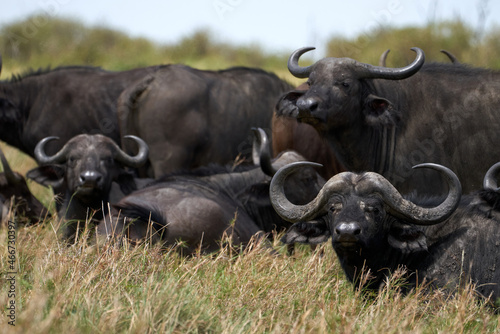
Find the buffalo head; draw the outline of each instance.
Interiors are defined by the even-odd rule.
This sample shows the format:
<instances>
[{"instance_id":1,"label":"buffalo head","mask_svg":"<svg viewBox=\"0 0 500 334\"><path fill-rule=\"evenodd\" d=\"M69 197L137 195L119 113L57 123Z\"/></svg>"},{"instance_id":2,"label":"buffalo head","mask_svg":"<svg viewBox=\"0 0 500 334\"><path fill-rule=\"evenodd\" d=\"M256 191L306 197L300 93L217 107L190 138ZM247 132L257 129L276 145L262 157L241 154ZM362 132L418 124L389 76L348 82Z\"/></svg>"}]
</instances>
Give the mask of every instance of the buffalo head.
<instances>
[{"instance_id":1,"label":"buffalo head","mask_svg":"<svg viewBox=\"0 0 500 334\"><path fill-rule=\"evenodd\" d=\"M293 222L300 222L293 226L284 238L285 243L299 242L314 243L323 242L330 238L344 270L351 281L356 279L362 267L367 266L374 273L378 273L384 268L389 267L388 263L395 254L408 254L427 250L425 236L418 225L434 225L447 219L458 207L461 196L461 185L455 174L447 168L436 164L421 164L415 168L425 167L437 170L443 174L449 185L448 194L442 204L420 206L404 198L383 176L372 172L358 173L344 172L332 177L323 187L315 199L304 205L294 205L286 197L283 189L286 177L295 170L311 163L299 162L284 167L276 174L271 183L270 192L271 201L276 211L283 219Z\"/></svg>"},{"instance_id":2,"label":"buffalo head","mask_svg":"<svg viewBox=\"0 0 500 334\"><path fill-rule=\"evenodd\" d=\"M35 149L35 157L42 166L29 172L27 176L44 185L58 187L65 183L68 193L85 202L103 201L107 199L113 181L119 182L129 175L121 166L126 166L136 168L146 162L148 154L148 145L141 139L134 136L124 136L134 140L139 146L139 151L136 156L130 156L121 150L113 140L100 134L93 135L83 134L74 137L69 141L55 154L50 156L45 153L44 146L50 141L57 139L57 137L46 137L39 142Z\"/></svg>"},{"instance_id":3,"label":"buffalo head","mask_svg":"<svg viewBox=\"0 0 500 334\"><path fill-rule=\"evenodd\" d=\"M417 57L410 65L400 68L389 68L361 63L349 58L325 58L308 67L302 67L297 64L300 56L306 52L315 49L310 47L304 47L293 52L288 61L288 68L293 75L299 78L308 78L309 89L300 94L296 92L284 96L279 103L278 107L283 115L293 116L316 127L321 132L326 132L333 129L347 126L364 118L363 122L374 124L393 122L394 116L388 115L392 107L391 101L379 96L368 93L366 79L376 79L399 80L407 78L418 72L426 60L423 51L418 48L411 48L417 53Z\"/></svg>"}]
</instances>

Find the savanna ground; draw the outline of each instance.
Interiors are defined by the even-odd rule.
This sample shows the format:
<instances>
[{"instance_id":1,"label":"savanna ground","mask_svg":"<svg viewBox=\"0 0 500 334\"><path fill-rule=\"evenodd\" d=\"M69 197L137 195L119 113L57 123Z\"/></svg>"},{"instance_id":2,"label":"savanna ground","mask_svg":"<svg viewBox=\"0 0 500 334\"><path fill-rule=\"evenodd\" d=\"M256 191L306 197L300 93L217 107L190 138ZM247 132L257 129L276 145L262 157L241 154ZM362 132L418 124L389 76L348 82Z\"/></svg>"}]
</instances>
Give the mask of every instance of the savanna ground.
<instances>
[{"instance_id":1,"label":"savanna ground","mask_svg":"<svg viewBox=\"0 0 500 334\"><path fill-rule=\"evenodd\" d=\"M450 297L440 290L424 293L421 289L403 297L398 291L402 283L397 272L377 296L354 290L343 274L330 244L325 244L313 251L305 246L297 247L295 254L288 257L284 246L276 240L273 245L280 255L272 255L262 244L255 244L243 253L226 246L219 253L182 258L173 250L161 250L156 246L147 244L137 247L111 247L105 244L95 245L80 241L70 246L63 244L57 236L58 218L47 218L40 226L18 227L14 240L5 223L0 229L0 333L104 333L115 332L146 333L150 332L189 333L471 333L500 332L497 316L487 304L478 300L470 286ZM280 76L295 83L286 70L287 55L268 55L258 48L229 46L213 40L209 33L198 32L175 45L157 45L145 39L133 39L121 33L102 27L87 27L77 22L59 19L44 20L30 18L25 21L3 27L0 31L0 48L4 62L2 78L21 73L31 68L64 65L92 65L114 70L164 63L183 63L200 68L223 68L236 65L256 66L275 72ZM429 60L448 61L438 50L445 49L454 53L461 62L492 68L500 68L500 31L489 31L479 38L473 29L458 22L431 23L425 28L384 29L350 40L332 38L327 47L332 56L347 56L376 65L379 56L385 49L391 48L387 66L400 66L412 59L411 46L421 46ZM35 162L15 149L1 144L13 169L23 173L35 166ZM35 194L45 205L53 207L53 197L51 191L35 184L29 183ZM36 36L29 39L23 38L23 27L40 21ZM15 326L9 325L11 311L7 307L15 302ZM15 286L15 296L9 291Z\"/></svg>"}]
</instances>

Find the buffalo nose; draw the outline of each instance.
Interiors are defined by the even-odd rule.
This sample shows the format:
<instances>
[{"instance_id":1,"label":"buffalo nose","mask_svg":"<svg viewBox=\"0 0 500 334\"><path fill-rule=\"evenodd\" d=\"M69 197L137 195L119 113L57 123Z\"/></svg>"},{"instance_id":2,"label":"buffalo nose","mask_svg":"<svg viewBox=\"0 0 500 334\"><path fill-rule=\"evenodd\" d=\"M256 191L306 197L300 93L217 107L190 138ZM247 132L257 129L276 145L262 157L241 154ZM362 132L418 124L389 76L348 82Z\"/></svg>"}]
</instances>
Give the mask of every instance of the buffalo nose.
<instances>
[{"instance_id":1,"label":"buffalo nose","mask_svg":"<svg viewBox=\"0 0 500 334\"><path fill-rule=\"evenodd\" d=\"M317 99L310 97L306 98L300 98L296 103L297 106L299 110L304 111L312 112L316 110L318 107L318 103Z\"/></svg>"},{"instance_id":2,"label":"buffalo nose","mask_svg":"<svg viewBox=\"0 0 500 334\"><path fill-rule=\"evenodd\" d=\"M94 171L85 171L80 174L80 181L82 184L89 185L96 185L100 180L101 182L102 177L101 173Z\"/></svg>"},{"instance_id":3,"label":"buffalo nose","mask_svg":"<svg viewBox=\"0 0 500 334\"><path fill-rule=\"evenodd\" d=\"M342 223L338 225L335 229L335 233L340 236L355 236L360 234L361 233L361 229L359 225L354 222L350 222L352 223Z\"/></svg>"}]
</instances>

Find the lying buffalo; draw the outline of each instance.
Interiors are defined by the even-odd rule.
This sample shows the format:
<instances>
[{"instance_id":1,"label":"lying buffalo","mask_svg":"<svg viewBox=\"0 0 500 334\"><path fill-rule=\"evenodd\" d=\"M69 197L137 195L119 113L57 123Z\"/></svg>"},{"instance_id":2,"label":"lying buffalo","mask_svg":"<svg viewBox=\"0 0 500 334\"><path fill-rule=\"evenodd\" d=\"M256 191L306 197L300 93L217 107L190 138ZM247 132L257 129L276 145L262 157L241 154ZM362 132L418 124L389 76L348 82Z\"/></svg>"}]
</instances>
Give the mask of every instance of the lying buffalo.
<instances>
[{"instance_id":1,"label":"lying buffalo","mask_svg":"<svg viewBox=\"0 0 500 334\"><path fill-rule=\"evenodd\" d=\"M291 55L288 66L291 73L300 78L308 78L309 90L301 92L293 91L278 102L277 115L291 116L311 125L326 139L342 165L348 170L357 172L373 171L383 175L401 191L415 190L427 193L438 193L446 187L444 180L434 173L427 171L412 172L411 166L424 162L432 162L448 166L456 172L466 193L480 189L483 175L500 155L499 137L500 115L500 72L471 67L461 64L436 63L424 64L424 52L414 47L417 56L411 64L402 68L387 68L361 63L349 58L325 58L308 67L298 66L300 55L313 48L301 48ZM487 146L489 154L482 153ZM441 187L435 185L441 183Z\"/></svg>"},{"instance_id":2,"label":"lying buffalo","mask_svg":"<svg viewBox=\"0 0 500 334\"><path fill-rule=\"evenodd\" d=\"M146 162L148 151L147 144L142 140L134 136L127 136L139 146L138 152L135 156L131 156L122 151L112 139L99 134L93 135L82 134L70 139L55 155L47 155L45 148L47 143L58 138L56 137L46 137L39 142L35 149L35 157L41 166L31 170L27 173L28 177L43 185L61 188L65 189L62 206L59 210L59 216L64 218L66 222L63 232L63 237L70 240L74 239L78 226L83 227L86 221L102 219L108 208L107 204L111 195L110 193L113 181L118 184L123 194L128 194L137 189L136 181L124 167L139 167Z\"/></svg>"},{"instance_id":3,"label":"lying buffalo","mask_svg":"<svg viewBox=\"0 0 500 334\"><path fill-rule=\"evenodd\" d=\"M122 91L132 83L155 72L160 66L142 68L119 72L106 71L100 68L80 66L71 66L45 70L33 71L27 74L13 77L9 80L0 81L0 139L24 152L34 158L34 150L37 143L47 136L57 136L61 140L48 143L46 149L49 154L55 153L65 143L78 134L104 134L120 144L120 135L116 113L117 100ZM0 73L2 65L0 57Z\"/></svg>"},{"instance_id":4,"label":"lying buffalo","mask_svg":"<svg viewBox=\"0 0 500 334\"><path fill-rule=\"evenodd\" d=\"M0 160L3 167L3 171L0 175L0 202L2 207L1 216L1 221L5 220L8 215L9 210L12 208L16 222L29 225L38 223L50 215L48 211L44 206L31 192L23 176L20 174L12 170L2 150L0 150Z\"/></svg>"},{"instance_id":5,"label":"lying buffalo","mask_svg":"<svg viewBox=\"0 0 500 334\"><path fill-rule=\"evenodd\" d=\"M246 245L253 237L261 237L264 233L288 228L291 224L279 217L272 208L269 197L269 183L271 178L263 171L274 173L278 168L295 161L302 161L303 157L294 152L284 152L270 164L262 159L260 163L266 167L252 166L226 167L216 166L204 167L187 173L173 174L165 177L158 183L132 193L113 206L111 222L107 218L98 225L98 234L119 237L124 235L130 240L135 243L150 237L167 245L183 244L179 249L182 254L188 255L199 250L203 252L211 252L220 249L220 242L224 235L230 237L235 245ZM305 203L314 197L324 181L311 167L291 176L289 193L294 203ZM293 187L301 188L301 193L292 191Z\"/></svg>"},{"instance_id":6,"label":"lying buffalo","mask_svg":"<svg viewBox=\"0 0 500 334\"><path fill-rule=\"evenodd\" d=\"M426 167L440 171L450 187L444 202L418 197L411 200L403 198L387 179L376 173L368 172L359 174L347 172L336 175L328 181L313 201L301 206L290 203L283 192L284 181L288 174L310 163L299 163L287 166L277 173L271 183L271 200L279 215L288 220L297 222L284 237L285 242L321 243L332 237L332 244L347 278L359 287L362 273L369 270L370 277L365 286L371 289L380 288L387 276L400 267L406 267L409 288L425 282L433 286L453 290L461 284L471 281L479 293L494 300L500 296L500 259L498 251L500 214L500 193L494 178L500 168L500 164L494 165L485 178L485 187L481 192L461 198L461 186L456 175L447 168L437 164L423 164L415 167ZM423 205L413 204L419 202Z\"/></svg>"},{"instance_id":7,"label":"lying buffalo","mask_svg":"<svg viewBox=\"0 0 500 334\"><path fill-rule=\"evenodd\" d=\"M279 97L285 92L291 89L290 85L280 79L275 75L259 69L238 67L217 71L203 71L180 65L172 65L162 68L152 76L139 81L125 90L121 95L118 104L121 135L131 134L143 138L150 147L149 161L152 169L147 175L151 177L157 177L176 170L194 168L213 163L223 164L232 162L240 154L244 157L248 157L251 150L251 141L248 137L251 127L270 128L273 109ZM123 146L127 152L129 147Z\"/></svg>"}]
</instances>

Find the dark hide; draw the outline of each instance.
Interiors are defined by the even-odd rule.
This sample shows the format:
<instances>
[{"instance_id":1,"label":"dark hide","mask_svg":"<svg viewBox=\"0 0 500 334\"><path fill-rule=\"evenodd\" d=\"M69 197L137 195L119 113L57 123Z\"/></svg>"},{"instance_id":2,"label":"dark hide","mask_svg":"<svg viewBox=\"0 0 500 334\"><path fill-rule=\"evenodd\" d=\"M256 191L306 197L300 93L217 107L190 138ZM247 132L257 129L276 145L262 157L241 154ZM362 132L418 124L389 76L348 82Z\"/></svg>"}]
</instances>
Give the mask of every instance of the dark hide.
<instances>
[{"instance_id":1,"label":"dark hide","mask_svg":"<svg viewBox=\"0 0 500 334\"><path fill-rule=\"evenodd\" d=\"M413 288L418 284L427 284L452 291L468 282L476 283L476 291L486 297L491 296L493 301L500 297L500 258L498 254L500 235L500 211L490 205L491 201L497 203L500 199L499 192L485 191L463 197L458 208L450 217L443 222L432 226L418 226L392 215L377 194L359 196L354 190L347 194L332 196L327 205L330 209L327 214L316 218L314 222L299 222L292 226L282 240L286 243L298 242L317 244L332 238L332 245L348 279L359 288L361 272L369 270L371 277L363 286L369 289L378 289L383 285L386 277L399 268L406 268L407 285L403 291ZM409 199L422 205L433 207L441 202L434 198L423 199L418 197ZM351 233L342 233L351 228Z\"/></svg>"},{"instance_id":2,"label":"dark hide","mask_svg":"<svg viewBox=\"0 0 500 334\"><path fill-rule=\"evenodd\" d=\"M440 177L431 172L420 170L412 174L411 166L424 162L437 163L451 168L460 179L465 193L481 189L482 178L487 169L498 160L500 153L499 137L500 119L500 72L456 64L434 63L426 64L414 75L402 80L368 79L358 79L352 66L353 59L335 58L325 58L313 65L308 81L310 89L302 93L294 91L284 96L278 104L277 115L292 116L302 122L310 124L327 140L340 162L347 170L355 172L372 171L382 174L402 192L417 191L421 193L442 193L444 185Z\"/></svg>"},{"instance_id":3,"label":"dark hide","mask_svg":"<svg viewBox=\"0 0 500 334\"><path fill-rule=\"evenodd\" d=\"M23 75L14 77L10 80L0 82L0 139L33 157L34 149L37 143L46 136L57 136L61 140L52 142L47 145L47 154L54 154L61 146L75 136L82 133L95 134L100 133L112 138L116 143L121 143L116 112L117 99L124 88L141 78L153 74L161 66L143 68L120 72L109 72L99 68L74 66L70 67L61 67L51 70L41 70Z\"/></svg>"},{"instance_id":4,"label":"dark hide","mask_svg":"<svg viewBox=\"0 0 500 334\"><path fill-rule=\"evenodd\" d=\"M235 245L245 245L254 237L260 238L264 233L288 228L291 224L279 217L272 207L269 198L269 183L271 178L263 173L259 167L245 168L239 171L230 171L215 167L218 173L214 174L205 169L196 176L197 172L184 175L175 174L165 177L163 181L133 193L114 205L112 223L107 218L98 225L98 234L120 236L123 232L135 243L153 235L153 241L158 241L158 235L162 234L161 242L167 245L176 245L180 239L184 246L179 249L182 254L191 254L199 249L204 252L211 252L220 249L220 240L227 234ZM290 189L286 189L287 193L295 195L293 201L299 203L307 202L314 197L324 181L311 167L291 176ZM277 168L291 162L304 160L301 156L293 152L284 152L272 165ZM299 194L295 194L292 190L296 186L304 190ZM157 220L149 218L150 214ZM149 224L150 220L154 221L153 225Z\"/></svg>"},{"instance_id":5,"label":"dark hide","mask_svg":"<svg viewBox=\"0 0 500 334\"><path fill-rule=\"evenodd\" d=\"M148 176L156 178L166 173L181 169L191 169L211 163L224 164L232 162L239 154L245 158L251 156L252 138L249 134L252 127L270 128L273 109L279 97L292 87L275 75L261 70L241 67L218 71L203 71L180 65L171 65L156 72L154 76L139 81L124 91L119 99L118 108L121 135L131 134L143 138L150 147L149 161L152 169L148 171ZM129 147L123 146L127 153Z\"/></svg>"}]
</instances>

